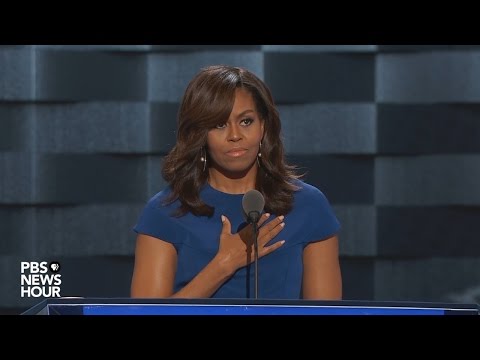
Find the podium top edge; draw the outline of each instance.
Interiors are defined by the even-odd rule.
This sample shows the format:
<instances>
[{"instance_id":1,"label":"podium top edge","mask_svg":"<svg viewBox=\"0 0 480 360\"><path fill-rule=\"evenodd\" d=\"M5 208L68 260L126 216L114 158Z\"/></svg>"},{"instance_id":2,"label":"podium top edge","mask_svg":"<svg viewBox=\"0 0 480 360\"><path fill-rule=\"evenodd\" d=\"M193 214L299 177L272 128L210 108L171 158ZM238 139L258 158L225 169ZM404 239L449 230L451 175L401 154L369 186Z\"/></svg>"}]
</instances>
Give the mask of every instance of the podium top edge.
<instances>
[{"instance_id":1,"label":"podium top edge","mask_svg":"<svg viewBox=\"0 0 480 360\"><path fill-rule=\"evenodd\" d=\"M51 298L45 299L25 312L21 315L35 314L41 309L51 305L137 305L170 304L179 305L183 304L194 305L225 305L229 306L242 305L248 306L255 305L282 306L334 306L357 307L388 307L393 308L397 307L458 309L459 310L471 309L480 312L480 308L479 304L471 303L420 302L406 301L379 301L357 300L303 300L281 299L222 299L202 298L192 299L148 298L121 298L69 297L62 297L58 298Z\"/></svg>"}]
</instances>

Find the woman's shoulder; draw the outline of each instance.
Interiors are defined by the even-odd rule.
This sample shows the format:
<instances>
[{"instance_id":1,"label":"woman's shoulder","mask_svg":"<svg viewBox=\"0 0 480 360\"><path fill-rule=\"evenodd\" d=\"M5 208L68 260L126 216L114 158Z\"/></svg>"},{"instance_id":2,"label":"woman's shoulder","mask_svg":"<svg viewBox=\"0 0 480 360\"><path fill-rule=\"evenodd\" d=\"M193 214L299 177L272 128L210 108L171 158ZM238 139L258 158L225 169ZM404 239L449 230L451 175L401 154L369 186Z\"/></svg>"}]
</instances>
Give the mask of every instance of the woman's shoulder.
<instances>
[{"instance_id":1,"label":"woman's shoulder","mask_svg":"<svg viewBox=\"0 0 480 360\"><path fill-rule=\"evenodd\" d=\"M174 243L178 242L176 233L178 232L177 221L172 215L172 208L177 205L177 201L167 203L166 201L172 192L171 188L167 187L154 195L148 200L134 228L135 232L152 236L153 237Z\"/></svg>"},{"instance_id":2,"label":"woman's shoulder","mask_svg":"<svg viewBox=\"0 0 480 360\"><path fill-rule=\"evenodd\" d=\"M316 204L322 204L326 202L329 203L327 198L320 188L316 187L316 186L306 182L298 179L293 182L298 188L298 190L294 192L294 195L296 202L311 204L313 206Z\"/></svg>"},{"instance_id":3,"label":"woman's shoulder","mask_svg":"<svg viewBox=\"0 0 480 360\"><path fill-rule=\"evenodd\" d=\"M166 202L171 194L172 190L170 186L168 186L154 195L147 201L146 207L153 209L166 210L171 208L177 201L177 200L172 203L168 203Z\"/></svg>"}]
</instances>

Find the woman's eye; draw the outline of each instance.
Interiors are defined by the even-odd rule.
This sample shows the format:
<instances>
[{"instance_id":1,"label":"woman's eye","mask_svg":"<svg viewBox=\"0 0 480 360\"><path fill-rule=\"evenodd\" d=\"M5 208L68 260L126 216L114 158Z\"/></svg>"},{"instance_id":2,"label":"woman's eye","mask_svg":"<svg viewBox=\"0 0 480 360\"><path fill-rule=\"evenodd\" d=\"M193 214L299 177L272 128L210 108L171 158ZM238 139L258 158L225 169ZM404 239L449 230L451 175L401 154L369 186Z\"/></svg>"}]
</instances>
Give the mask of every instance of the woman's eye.
<instances>
[{"instance_id":1,"label":"woman's eye","mask_svg":"<svg viewBox=\"0 0 480 360\"><path fill-rule=\"evenodd\" d=\"M224 128L226 125L226 123L222 123L224 124L217 124L215 127L215 128L220 129Z\"/></svg>"},{"instance_id":2,"label":"woman's eye","mask_svg":"<svg viewBox=\"0 0 480 360\"><path fill-rule=\"evenodd\" d=\"M252 123L253 123L254 120L251 118L246 118L242 120L242 122L243 124L248 126L249 125Z\"/></svg>"}]
</instances>

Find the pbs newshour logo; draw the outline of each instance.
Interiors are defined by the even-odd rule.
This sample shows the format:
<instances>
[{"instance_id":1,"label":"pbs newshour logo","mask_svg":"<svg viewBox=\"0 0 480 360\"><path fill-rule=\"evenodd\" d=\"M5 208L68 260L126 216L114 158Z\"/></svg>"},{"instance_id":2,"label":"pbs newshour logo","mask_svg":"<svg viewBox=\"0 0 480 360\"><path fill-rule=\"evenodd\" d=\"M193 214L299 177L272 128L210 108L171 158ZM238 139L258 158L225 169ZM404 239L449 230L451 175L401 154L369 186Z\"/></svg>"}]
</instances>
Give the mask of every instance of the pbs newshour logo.
<instances>
[{"instance_id":1,"label":"pbs newshour logo","mask_svg":"<svg viewBox=\"0 0 480 360\"><path fill-rule=\"evenodd\" d=\"M60 297L61 274L59 272L61 267L59 262L53 261L49 263L47 262L25 262L21 261L21 297L35 298L40 297Z\"/></svg>"}]
</instances>

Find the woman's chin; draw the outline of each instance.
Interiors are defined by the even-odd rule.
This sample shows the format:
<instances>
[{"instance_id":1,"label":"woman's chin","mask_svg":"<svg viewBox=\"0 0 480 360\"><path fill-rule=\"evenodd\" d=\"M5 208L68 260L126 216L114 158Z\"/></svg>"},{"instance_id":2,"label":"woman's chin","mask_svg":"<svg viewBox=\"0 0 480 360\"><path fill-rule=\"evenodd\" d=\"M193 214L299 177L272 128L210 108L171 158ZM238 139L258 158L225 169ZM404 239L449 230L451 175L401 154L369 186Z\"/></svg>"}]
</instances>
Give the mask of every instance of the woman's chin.
<instances>
[{"instance_id":1,"label":"woman's chin","mask_svg":"<svg viewBox=\"0 0 480 360\"><path fill-rule=\"evenodd\" d=\"M229 166L221 167L222 168L217 168L217 171L219 171L229 177L242 177L246 176L251 169L253 164L248 164L250 165L246 166L243 164L239 164L235 166L232 166L232 164L229 164Z\"/></svg>"}]
</instances>

